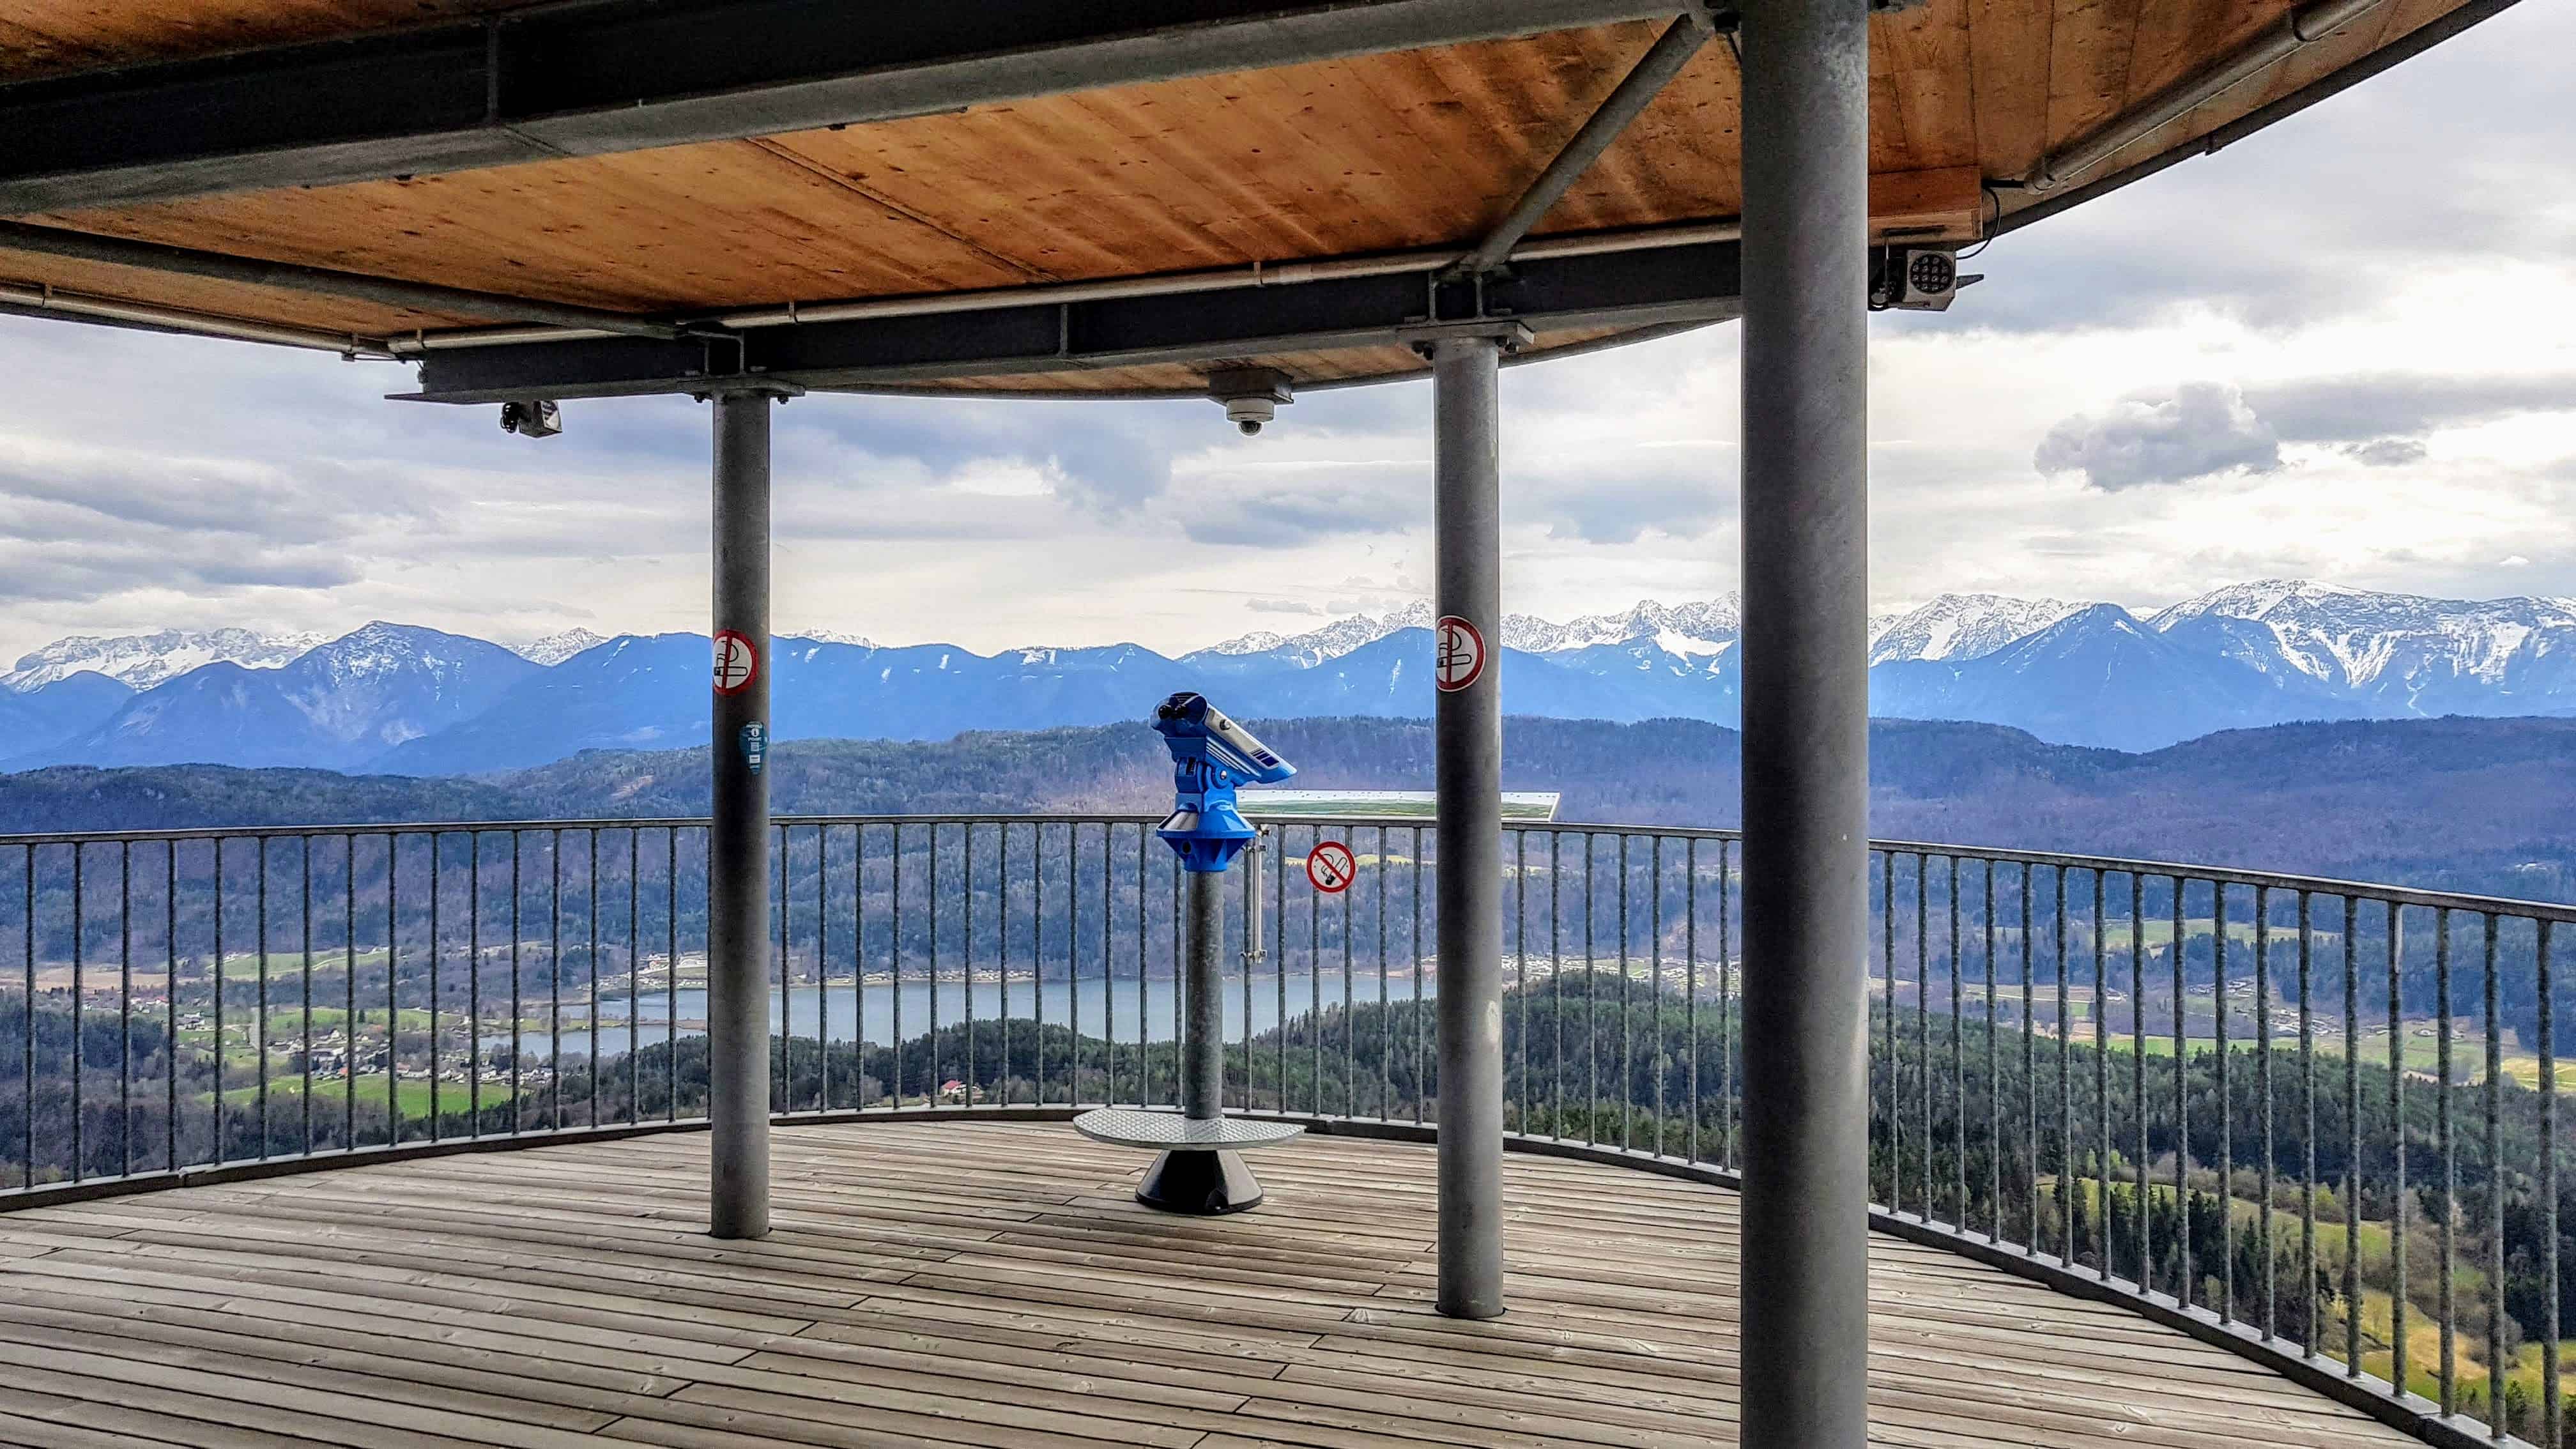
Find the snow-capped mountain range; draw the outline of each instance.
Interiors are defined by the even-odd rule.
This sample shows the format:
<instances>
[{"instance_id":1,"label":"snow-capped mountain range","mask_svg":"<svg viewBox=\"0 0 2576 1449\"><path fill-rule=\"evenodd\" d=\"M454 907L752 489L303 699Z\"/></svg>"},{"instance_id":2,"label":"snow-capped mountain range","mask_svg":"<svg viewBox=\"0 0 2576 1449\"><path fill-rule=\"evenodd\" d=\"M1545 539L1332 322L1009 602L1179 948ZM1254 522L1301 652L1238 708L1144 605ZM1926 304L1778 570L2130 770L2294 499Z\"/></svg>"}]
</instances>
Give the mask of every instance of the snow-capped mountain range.
<instances>
[{"instance_id":1,"label":"snow-capped mountain range","mask_svg":"<svg viewBox=\"0 0 2576 1449\"><path fill-rule=\"evenodd\" d=\"M2218 730L2314 719L2576 714L2576 600L2530 597L2460 602L2286 580L2228 586L2142 617L2115 604L1954 594L1873 622L1871 682L1875 714L2013 725L2057 743L2149 750ZM0 681L0 768L205 762L451 774L536 765L588 748L664 748L705 738L707 647L702 635L604 636L574 629L513 649L436 630L377 622L334 640L223 630L66 639L23 657ZM780 637L772 653L778 737L944 738L964 729L1021 730L1131 720L1172 689L1204 688L1244 717L1429 715L1427 604L1381 616L1352 616L1296 636L1259 632L1174 658L1135 645L1012 649L988 656L941 644L890 647L823 632ZM1514 614L1503 627L1505 704L1513 714L1634 720L1673 716L1732 723L1740 693L1740 608L1731 597L1556 621Z\"/></svg>"}]
</instances>

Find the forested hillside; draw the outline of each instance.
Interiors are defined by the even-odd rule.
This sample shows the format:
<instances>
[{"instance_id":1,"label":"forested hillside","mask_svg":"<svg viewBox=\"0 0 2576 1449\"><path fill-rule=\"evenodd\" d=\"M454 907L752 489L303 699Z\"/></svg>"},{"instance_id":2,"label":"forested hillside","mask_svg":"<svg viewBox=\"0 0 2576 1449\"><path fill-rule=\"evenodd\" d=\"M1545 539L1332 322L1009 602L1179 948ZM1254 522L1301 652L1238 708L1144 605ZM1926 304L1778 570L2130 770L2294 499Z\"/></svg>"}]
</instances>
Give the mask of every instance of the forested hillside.
<instances>
[{"instance_id":1,"label":"forested hillside","mask_svg":"<svg viewBox=\"0 0 2576 1449\"><path fill-rule=\"evenodd\" d=\"M2224 733L2144 755L2052 745L2010 728L1885 720L1873 726L1873 832L1879 836L2244 865L2553 899L2576 893L2576 720L2441 720L2291 725ZM34 831L398 821L695 815L707 809L704 751L591 752L535 769L458 780L197 766L104 769L59 767L0 777L0 831ZM773 755L773 807L783 813L943 813L1042 810L1158 811L1169 794L1168 766L1159 743L1141 724L1009 734L970 734L938 743L797 741ZM1561 820L1737 825L1739 741L1734 731L1697 721L1659 720L1636 724L1516 718L1507 723L1506 788L1562 792ZM1429 724L1371 719L1258 721L1262 735L1300 766L1302 786L1428 789L1432 773Z\"/></svg>"}]
</instances>

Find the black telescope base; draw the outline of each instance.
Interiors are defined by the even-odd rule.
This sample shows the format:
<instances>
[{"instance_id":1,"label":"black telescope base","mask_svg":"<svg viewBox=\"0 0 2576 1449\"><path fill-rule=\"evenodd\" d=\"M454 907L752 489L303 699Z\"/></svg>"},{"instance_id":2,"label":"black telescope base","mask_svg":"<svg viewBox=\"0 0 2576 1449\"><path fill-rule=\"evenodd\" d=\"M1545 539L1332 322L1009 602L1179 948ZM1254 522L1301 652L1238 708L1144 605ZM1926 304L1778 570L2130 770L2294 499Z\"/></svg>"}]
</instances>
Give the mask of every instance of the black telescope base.
<instances>
[{"instance_id":1,"label":"black telescope base","mask_svg":"<svg viewBox=\"0 0 2576 1449\"><path fill-rule=\"evenodd\" d=\"M1169 1149L1160 1154L1135 1193L1138 1201L1157 1210L1196 1215L1220 1215L1248 1210L1261 1202L1264 1191L1238 1152L1230 1150Z\"/></svg>"}]
</instances>

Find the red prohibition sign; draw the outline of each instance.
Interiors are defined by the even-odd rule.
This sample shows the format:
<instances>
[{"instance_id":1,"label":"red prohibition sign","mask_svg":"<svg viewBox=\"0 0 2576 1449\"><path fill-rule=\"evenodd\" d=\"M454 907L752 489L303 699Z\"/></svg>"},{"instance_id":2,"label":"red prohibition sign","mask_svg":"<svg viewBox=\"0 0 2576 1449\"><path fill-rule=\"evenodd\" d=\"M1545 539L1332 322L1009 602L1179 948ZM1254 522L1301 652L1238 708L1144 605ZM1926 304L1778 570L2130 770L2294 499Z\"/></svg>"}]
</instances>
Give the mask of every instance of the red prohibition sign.
<instances>
[{"instance_id":1,"label":"red prohibition sign","mask_svg":"<svg viewBox=\"0 0 2576 1449\"><path fill-rule=\"evenodd\" d=\"M1351 885L1356 875L1356 862L1352 851L1345 845L1338 842L1321 842L1311 849L1306 862L1306 872L1314 889L1326 894L1340 893Z\"/></svg>"},{"instance_id":2,"label":"red prohibition sign","mask_svg":"<svg viewBox=\"0 0 2576 1449\"><path fill-rule=\"evenodd\" d=\"M1457 616L1442 616L1436 624L1435 683L1441 692L1455 692L1469 688L1480 679L1486 665L1487 651L1481 633L1465 619Z\"/></svg>"},{"instance_id":3,"label":"red prohibition sign","mask_svg":"<svg viewBox=\"0 0 2576 1449\"><path fill-rule=\"evenodd\" d=\"M747 635L731 630L720 630L713 637L713 680L715 692L720 695L734 695L749 687L758 674L759 660L757 647Z\"/></svg>"}]
</instances>

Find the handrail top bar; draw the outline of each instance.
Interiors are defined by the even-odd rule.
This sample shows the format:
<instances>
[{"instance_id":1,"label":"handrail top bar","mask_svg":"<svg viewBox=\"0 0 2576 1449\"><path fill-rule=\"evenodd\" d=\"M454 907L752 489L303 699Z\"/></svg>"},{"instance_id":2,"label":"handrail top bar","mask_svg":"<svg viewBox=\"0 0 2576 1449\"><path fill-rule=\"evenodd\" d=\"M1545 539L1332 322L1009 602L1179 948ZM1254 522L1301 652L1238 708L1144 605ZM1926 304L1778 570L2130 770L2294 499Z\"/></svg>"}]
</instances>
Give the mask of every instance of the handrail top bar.
<instances>
[{"instance_id":1,"label":"handrail top bar","mask_svg":"<svg viewBox=\"0 0 2576 1449\"><path fill-rule=\"evenodd\" d=\"M2576 905L2222 866L1974 845L1872 839L1869 850L1888 856L1934 857L2269 888L2432 909L2448 909L2576 925ZM339 838L677 830L705 829L708 817L669 817L393 822L314 826L283 825L100 832L49 832L0 835L0 850L123 844L283 838ZM773 815L773 828L971 825L1153 825L1159 814L1079 813L859 814ZM1679 840L1743 841L1741 829L1567 821L1504 821L1507 832L1641 836ZM1272 826L1374 830L1425 830L1435 823L1432 818L1398 820L1376 817L1303 816L1269 822Z\"/></svg>"}]
</instances>

